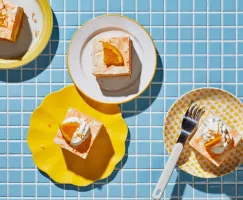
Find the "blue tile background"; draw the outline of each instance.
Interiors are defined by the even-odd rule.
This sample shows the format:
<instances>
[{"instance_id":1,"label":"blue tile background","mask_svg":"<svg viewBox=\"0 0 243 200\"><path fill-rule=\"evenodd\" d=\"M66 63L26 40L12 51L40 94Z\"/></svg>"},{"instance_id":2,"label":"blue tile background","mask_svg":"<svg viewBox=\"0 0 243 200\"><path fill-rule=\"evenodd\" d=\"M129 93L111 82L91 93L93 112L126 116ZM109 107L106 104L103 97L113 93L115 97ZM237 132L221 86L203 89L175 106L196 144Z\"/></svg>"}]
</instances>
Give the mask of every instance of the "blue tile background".
<instances>
[{"instance_id":1,"label":"blue tile background","mask_svg":"<svg viewBox=\"0 0 243 200\"><path fill-rule=\"evenodd\" d=\"M168 158L163 141L163 131L164 117L173 103L181 96L192 89L211 86L222 88L243 99L243 0L237 0L98 0L49 0L53 10L54 26L50 42L38 58L22 68L18 69L0 71L0 200L35 199L72 200L76 199L89 200L93 199L102 200L135 199L146 200L151 199L151 194ZM127 147L126 155L109 177L86 187L80 187L58 184L50 180L48 176L36 168L27 144L26 140L30 116L33 111L41 102L44 97L51 92L56 91L71 83L66 67L66 54L68 45L77 29L89 20L95 17L107 13L113 13L125 15L136 20L146 28L153 38L158 54L158 62L156 74L150 87L137 99L122 105L123 115L129 127L129 136L126 143ZM180 170L175 169L163 198L168 199L202 200L207 199L219 200L234 199L243 199L243 166L223 177L212 179L202 179L194 177Z\"/></svg>"}]
</instances>

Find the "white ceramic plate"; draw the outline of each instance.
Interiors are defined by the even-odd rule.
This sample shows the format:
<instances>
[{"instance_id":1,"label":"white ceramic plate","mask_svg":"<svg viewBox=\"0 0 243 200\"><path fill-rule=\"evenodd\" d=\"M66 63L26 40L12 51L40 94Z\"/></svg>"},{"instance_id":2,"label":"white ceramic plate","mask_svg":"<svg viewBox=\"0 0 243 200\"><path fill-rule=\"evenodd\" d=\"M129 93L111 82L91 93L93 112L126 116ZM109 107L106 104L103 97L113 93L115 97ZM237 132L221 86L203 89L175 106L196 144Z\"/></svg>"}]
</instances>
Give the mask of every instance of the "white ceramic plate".
<instances>
[{"instance_id":1,"label":"white ceramic plate","mask_svg":"<svg viewBox=\"0 0 243 200\"><path fill-rule=\"evenodd\" d=\"M77 88L84 94L95 101L112 104L120 104L132 100L138 96L148 87L151 82L156 70L157 61L156 50L153 42L150 36L144 28L135 21L126 17L117 15L105 15L91 20L84 25L77 31L72 40L69 47L67 63L70 75ZM132 77L115 77L101 78L97 79L92 73L92 46L95 38L106 37L115 37L118 36L129 36L132 41Z\"/></svg>"},{"instance_id":2,"label":"white ceramic plate","mask_svg":"<svg viewBox=\"0 0 243 200\"><path fill-rule=\"evenodd\" d=\"M51 35L52 29L52 12L48 0L5 0L11 3L18 5L24 9L24 14L21 26L16 42L12 42L5 40L0 39L0 68L14 68L25 65L31 61L42 52L46 45Z\"/></svg>"}]
</instances>

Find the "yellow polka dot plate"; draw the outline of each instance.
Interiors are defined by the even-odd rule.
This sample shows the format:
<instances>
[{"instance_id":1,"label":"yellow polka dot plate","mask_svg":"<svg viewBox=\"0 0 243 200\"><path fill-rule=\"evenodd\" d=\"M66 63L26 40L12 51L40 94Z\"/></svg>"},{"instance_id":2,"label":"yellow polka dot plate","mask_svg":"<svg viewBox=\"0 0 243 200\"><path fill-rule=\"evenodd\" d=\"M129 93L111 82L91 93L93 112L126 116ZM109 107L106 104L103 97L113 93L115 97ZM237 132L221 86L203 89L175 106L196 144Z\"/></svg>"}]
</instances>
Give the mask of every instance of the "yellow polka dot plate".
<instances>
[{"instance_id":1,"label":"yellow polka dot plate","mask_svg":"<svg viewBox=\"0 0 243 200\"><path fill-rule=\"evenodd\" d=\"M117 164L123 157L125 153L125 142L128 132L127 126L122 116L118 105L109 105L95 102L84 97L79 94L74 86L70 85L61 90L48 95L37 109L33 113L31 117L29 130L27 140L30 149L35 163L39 169L45 172L56 182L66 184L71 184L79 186L85 186L91 184L97 180L107 178L112 172ZM85 160L68 151L64 150L58 145L55 144L53 140L57 133L60 124L63 120L69 108L74 108L96 119L104 124L105 128L96 139L89 154Z\"/></svg>"},{"instance_id":2,"label":"yellow polka dot plate","mask_svg":"<svg viewBox=\"0 0 243 200\"><path fill-rule=\"evenodd\" d=\"M172 149L176 142L180 134L181 129L181 125L184 114L188 108L192 101L202 106L204 106L206 110L210 111L216 115L217 115L230 126L234 128L241 134L243 134L243 125L242 121L243 117L243 104L236 97L229 93L223 90L214 88L200 88L202 89L197 89L190 92L181 97L178 101L176 101L170 109L167 115L164 127L164 131L165 145L168 152L171 153ZM183 170L191 175L203 178L212 178L224 175L234 170L243 163L243 142L241 141L230 153L226 160L218 168L205 158L199 153L191 147L188 142L187 142L178 162L178 166Z\"/></svg>"}]
</instances>

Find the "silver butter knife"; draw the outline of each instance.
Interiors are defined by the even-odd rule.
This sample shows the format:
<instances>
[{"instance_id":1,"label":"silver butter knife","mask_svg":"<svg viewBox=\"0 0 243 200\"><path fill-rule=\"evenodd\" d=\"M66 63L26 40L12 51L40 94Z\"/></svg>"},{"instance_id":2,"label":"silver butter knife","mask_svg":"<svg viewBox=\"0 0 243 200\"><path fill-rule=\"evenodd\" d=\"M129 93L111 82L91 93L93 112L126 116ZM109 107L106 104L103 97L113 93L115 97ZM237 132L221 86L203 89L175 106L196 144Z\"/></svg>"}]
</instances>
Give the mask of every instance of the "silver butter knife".
<instances>
[{"instance_id":1,"label":"silver butter knife","mask_svg":"<svg viewBox=\"0 0 243 200\"><path fill-rule=\"evenodd\" d=\"M181 133L174 147L163 171L158 182L152 195L153 199L158 200L160 200L167 184L170 178L178 160L185 144L188 138L196 129L199 121L201 117L204 113L204 108L199 108L201 107L196 104L191 104L191 105L188 109L183 118L181 130Z\"/></svg>"}]
</instances>

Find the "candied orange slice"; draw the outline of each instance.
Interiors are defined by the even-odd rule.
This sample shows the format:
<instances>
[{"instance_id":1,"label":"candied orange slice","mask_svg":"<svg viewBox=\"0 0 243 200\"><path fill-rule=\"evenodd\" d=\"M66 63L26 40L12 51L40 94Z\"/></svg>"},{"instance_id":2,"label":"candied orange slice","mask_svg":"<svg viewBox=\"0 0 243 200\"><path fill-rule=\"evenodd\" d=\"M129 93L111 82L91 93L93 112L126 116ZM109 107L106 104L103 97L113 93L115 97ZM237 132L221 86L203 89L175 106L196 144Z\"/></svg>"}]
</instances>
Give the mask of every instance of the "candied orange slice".
<instances>
[{"instance_id":1,"label":"candied orange slice","mask_svg":"<svg viewBox=\"0 0 243 200\"><path fill-rule=\"evenodd\" d=\"M73 135L79 127L81 125L77 122L70 122L68 123L64 123L60 125L60 130L63 136L67 141L71 142Z\"/></svg>"},{"instance_id":2,"label":"candied orange slice","mask_svg":"<svg viewBox=\"0 0 243 200\"><path fill-rule=\"evenodd\" d=\"M104 51L104 61L105 63L108 67L112 65L117 66L124 66L124 61L122 56L118 49L114 46L107 42L102 42L103 47Z\"/></svg>"},{"instance_id":3,"label":"candied orange slice","mask_svg":"<svg viewBox=\"0 0 243 200\"><path fill-rule=\"evenodd\" d=\"M211 148L212 147L221 141L222 139L220 134L217 134L214 139L206 143L205 146L207 148Z\"/></svg>"}]
</instances>

